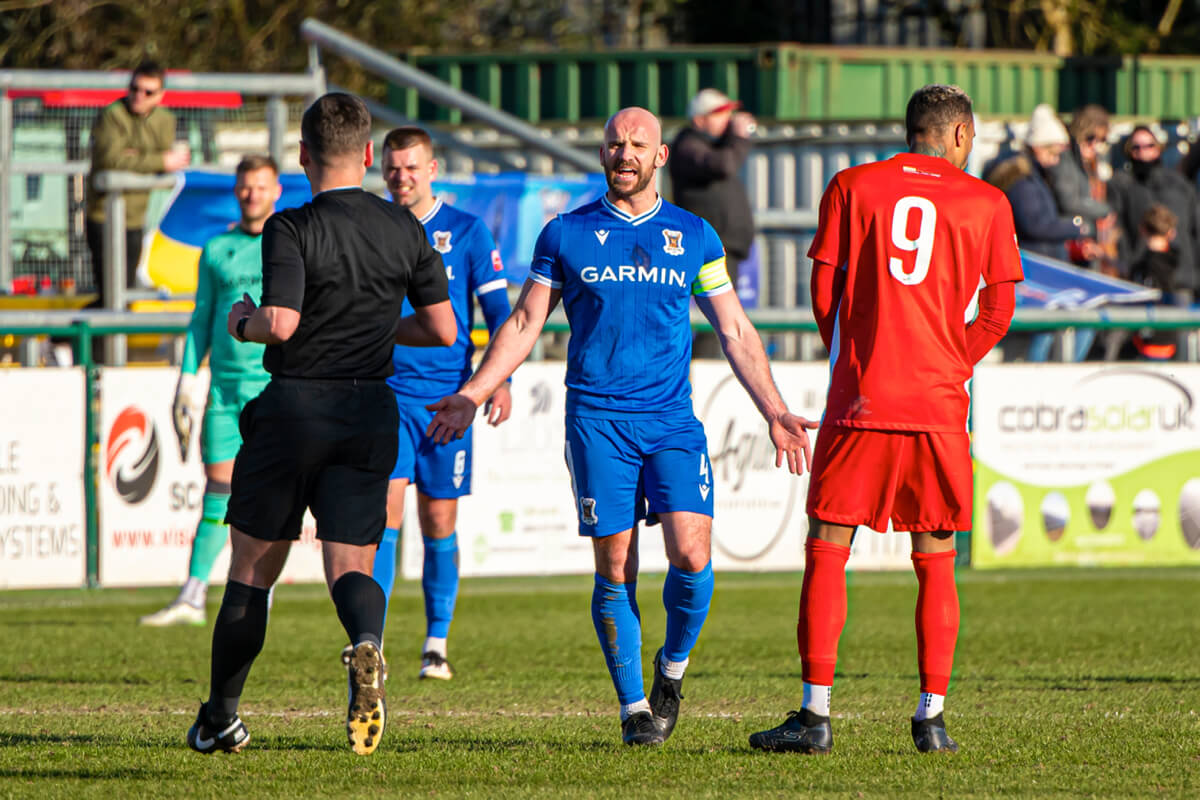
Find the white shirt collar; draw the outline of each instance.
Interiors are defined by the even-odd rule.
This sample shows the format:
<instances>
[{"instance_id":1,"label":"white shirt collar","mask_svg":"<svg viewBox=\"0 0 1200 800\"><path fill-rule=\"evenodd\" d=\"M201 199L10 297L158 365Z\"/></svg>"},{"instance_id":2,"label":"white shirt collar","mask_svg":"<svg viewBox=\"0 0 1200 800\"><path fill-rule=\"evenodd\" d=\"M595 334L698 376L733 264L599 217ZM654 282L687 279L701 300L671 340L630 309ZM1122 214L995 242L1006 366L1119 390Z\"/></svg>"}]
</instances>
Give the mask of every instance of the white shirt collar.
<instances>
[{"instance_id":1,"label":"white shirt collar","mask_svg":"<svg viewBox=\"0 0 1200 800\"><path fill-rule=\"evenodd\" d=\"M607 198L607 194L601 196L602 205L612 214L618 218L631 224L637 226L647 221L655 216L661 208L663 201L661 195L657 196L655 204L648 210L636 216L630 214L617 207Z\"/></svg>"},{"instance_id":2,"label":"white shirt collar","mask_svg":"<svg viewBox=\"0 0 1200 800\"><path fill-rule=\"evenodd\" d=\"M425 215L419 218L419 222L423 225L427 225L440 210L444 202L439 198L435 198L435 203Z\"/></svg>"}]
</instances>

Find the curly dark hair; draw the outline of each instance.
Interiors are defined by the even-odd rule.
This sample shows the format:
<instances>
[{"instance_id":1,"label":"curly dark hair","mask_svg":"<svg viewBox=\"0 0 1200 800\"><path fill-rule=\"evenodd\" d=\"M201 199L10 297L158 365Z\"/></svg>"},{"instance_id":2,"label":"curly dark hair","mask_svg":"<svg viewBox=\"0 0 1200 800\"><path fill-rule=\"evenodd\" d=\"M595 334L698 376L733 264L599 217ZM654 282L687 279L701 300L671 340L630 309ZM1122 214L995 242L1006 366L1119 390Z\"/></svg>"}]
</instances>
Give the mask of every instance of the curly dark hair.
<instances>
[{"instance_id":1,"label":"curly dark hair","mask_svg":"<svg viewBox=\"0 0 1200 800\"><path fill-rule=\"evenodd\" d=\"M973 117L972 103L970 98L961 88L951 85L931 84L918 89L912 96L907 105L905 121L907 143L911 146L918 136L922 136L956 123L972 121Z\"/></svg>"}]
</instances>

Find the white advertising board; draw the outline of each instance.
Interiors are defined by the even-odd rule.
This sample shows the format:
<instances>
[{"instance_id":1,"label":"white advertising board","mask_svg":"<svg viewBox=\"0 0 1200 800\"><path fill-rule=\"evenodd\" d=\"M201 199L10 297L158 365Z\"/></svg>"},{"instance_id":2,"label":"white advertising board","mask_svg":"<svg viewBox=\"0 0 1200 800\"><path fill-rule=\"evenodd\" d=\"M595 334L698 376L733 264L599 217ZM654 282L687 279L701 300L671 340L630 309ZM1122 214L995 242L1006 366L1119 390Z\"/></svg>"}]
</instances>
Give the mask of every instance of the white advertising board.
<instances>
[{"instance_id":1,"label":"white advertising board","mask_svg":"<svg viewBox=\"0 0 1200 800\"><path fill-rule=\"evenodd\" d=\"M100 451L97 475L100 531L99 578L103 586L180 585L187 576L191 545L202 508L205 479L198 441L193 442L186 462L182 461L170 414L178 373L174 368L129 368L103 368L100 373ZM307 533L291 552L280 582L320 582L324 580L319 547L312 539L311 525ZM224 548L212 571L211 580L223 583L228 571L229 547ZM202 370L203 385L207 386L207 372Z\"/></svg>"},{"instance_id":2,"label":"white advertising board","mask_svg":"<svg viewBox=\"0 0 1200 800\"><path fill-rule=\"evenodd\" d=\"M496 427L487 425L481 413L472 427L473 443L472 494L459 500L458 525L461 576L584 574L594 571L590 540L577 536L577 522L569 476L563 459L564 439L565 363L526 363L512 376L513 413L509 420ZM404 531L401 544L401 574L406 578L421 578L423 553L416 512L415 491L410 487L406 500ZM655 548L642 546L646 555L652 555Z\"/></svg>"},{"instance_id":3,"label":"white advertising board","mask_svg":"<svg viewBox=\"0 0 1200 800\"><path fill-rule=\"evenodd\" d=\"M473 426L474 446L472 494L460 500L458 523L461 576L591 573L593 569L590 541L577 535L577 519L568 474L563 461L564 363L532 363L523 365L513 378L514 415L496 429L479 421ZM713 565L718 570L802 570L807 523L805 506L808 478L774 466L774 448L761 417L725 361L696 361L692 367L693 404L705 427L713 472L715 507L713 534ZM828 375L826 365L777 363L772 367L781 392L794 412L816 420L823 405ZM908 568L911 547L908 535L872 532L862 527L855 539L849 569ZM415 492L410 486L405 507L405 532L401 545L401 576L415 580L421 576L423 554L415 505ZM641 527L640 568L645 572L666 571L667 565L659 526Z\"/></svg>"},{"instance_id":4,"label":"white advertising board","mask_svg":"<svg viewBox=\"0 0 1200 800\"><path fill-rule=\"evenodd\" d=\"M718 570L803 570L808 521L805 509L809 476L792 476L784 466L775 468L775 451L765 422L725 361L693 361L692 378L694 410L705 426L714 478L713 565ZM819 421L829 381L827 364L775 362L771 367L778 389L793 413ZM861 526L856 533L848 569L897 569L910 567L911 539L906 533L875 532ZM810 434L815 445L815 430Z\"/></svg>"},{"instance_id":5,"label":"white advertising board","mask_svg":"<svg viewBox=\"0 0 1200 800\"><path fill-rule=\"evenodd\" d=\"M82 369L0 369L0 588L54 588L83 586L86 574L86 533L84 487L84 383Z\"/></svg>"},{"instance_id":6,"label":"white advertising board","mask_svg":"<svg viewBox=\"0 0 1200 800\"><path fill-rule=\"evenodd\" d=\"M1051 565L1200 564L1200 424L1195 401L1200 394L1200 366L1185 364L1030 365L1006 365L978 368L975 376L973 418L976 498L972 564L981 567Z\"/></svg>"}]
</instances>

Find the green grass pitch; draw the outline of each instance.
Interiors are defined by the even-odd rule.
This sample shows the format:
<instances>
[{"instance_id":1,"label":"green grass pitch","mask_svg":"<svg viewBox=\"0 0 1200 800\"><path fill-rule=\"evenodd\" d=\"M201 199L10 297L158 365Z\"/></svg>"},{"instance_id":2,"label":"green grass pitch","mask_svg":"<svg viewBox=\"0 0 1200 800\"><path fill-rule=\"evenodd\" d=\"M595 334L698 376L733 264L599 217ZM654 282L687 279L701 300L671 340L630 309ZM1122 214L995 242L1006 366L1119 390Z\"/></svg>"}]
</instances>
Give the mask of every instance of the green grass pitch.
<instances>
[{"instance_id":1,"label":"green grass pitch","mask_svg":"<svg viewBox=\"0 0 1200 800\"><path fill-rule=\"evenodd\" d=\"M388 728L379 752L363 759L350 753L344 732L345 673L338 659L344 636L323 586L280 586L264 650L250 675L242 711L253 740L242 754L203 756L188 751L183 736L207 690L211 628L142 629L135 621L172 598L170 589L0 593L0 797L537 797L1180 797L1200 797L1200 569L1178 569L959 572L962 626L947 710L948 728L963 748L957 756L920 756L914 750L907 727L917 696L913 615L916 582L910 573L851 574L850 612L833 695L835 754L824 758L751 752L746 736L778 722L799 703L800 679L794 639L799 575L718 574L713 609L686 676L680 725L663 748L636 751L621 745L614 694L590 623L590 577L464 580L449 648L458 676L450 683L416 681L424 625L419 584L401 583L393 600L385 642L390 664ZM639 585L645 670L662 637L661 575L646 575ZM214 588L209 607L210 627L221 589Z\"/></svg>"}]
</instances>

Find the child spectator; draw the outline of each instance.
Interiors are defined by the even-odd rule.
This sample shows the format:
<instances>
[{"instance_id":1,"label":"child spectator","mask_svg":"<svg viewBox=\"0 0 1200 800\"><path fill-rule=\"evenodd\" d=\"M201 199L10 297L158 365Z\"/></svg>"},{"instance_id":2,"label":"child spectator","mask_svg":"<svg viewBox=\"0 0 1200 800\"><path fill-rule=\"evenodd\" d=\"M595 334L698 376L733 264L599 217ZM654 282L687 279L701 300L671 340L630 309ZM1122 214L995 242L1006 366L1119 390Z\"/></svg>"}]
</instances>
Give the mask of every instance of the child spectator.
<instances>
[{"instance_id":1,"label":"child spectator","mask_svg":"<svg viewBox=\"0 0 1200 800\"><path fill-rule=\"evenodd\" d=\"M1132 281L1162 291L1161 305L1174 305L1175 284L1174 278L1179 262L1179 252L1173 244L1177 234L1178 217L1163 204L1154 204L1147 210L1140 223L1140 234L1146 246L1144 252L1131 264L1130 277ZM1134 335L1133 342L1142 357L1155 360L1168 360L1174 357L1176 350L1174 331L1156 331L1144 329Z\"/></svg>"}]
</instances>

